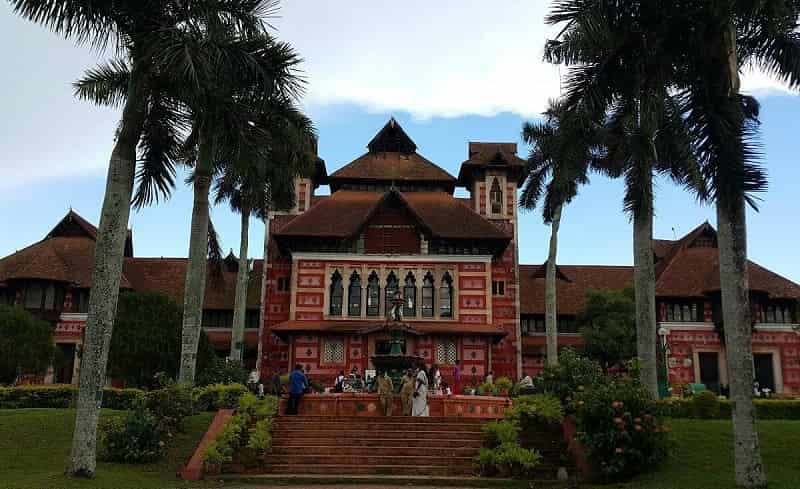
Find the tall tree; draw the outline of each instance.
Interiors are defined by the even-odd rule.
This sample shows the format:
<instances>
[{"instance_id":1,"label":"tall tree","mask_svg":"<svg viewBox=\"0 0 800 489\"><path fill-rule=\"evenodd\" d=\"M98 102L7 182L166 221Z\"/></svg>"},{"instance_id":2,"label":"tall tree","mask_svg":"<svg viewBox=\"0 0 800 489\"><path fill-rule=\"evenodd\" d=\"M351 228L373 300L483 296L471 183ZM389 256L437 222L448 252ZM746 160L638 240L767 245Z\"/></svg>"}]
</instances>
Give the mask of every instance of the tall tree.
<instances>
[{"instance_id":1,"label":"tall tree","mask_svg":"<svg viewBox=\"0 0 800 489\"><path fill-rule=\"evenodd\" d=\"M290 209L294 204L294 178L308 173L313 162L311 157L315 153L316 138L313 123L288 100L284 99L270 104L265 112L255 117L257 129L262 140L256 147L246 147L241 156L241 162L227 166L215 184L215 204L227 201L232 210L240 214L240 246L231 341L230 358L239 363L243 362L244 333L249 270L248 251L249 223L251 215L266 221L269 210Z\"/></svg>"},{"instance_id":2,"label":"tall tree","mask_svg":"<svg viewBox=\"0 0 800 489\"><path fill-rule=\"evenodd\" d=\"M675 24L685 27L669 46L682 61L677 87L684 101L684 106L708 187L706 197L716 203L724 333L727 353L734 432L734 453L736 484L745 487L762 487L767 480L761 459L758 435L755 426L753 398L753 361L751 339L751 318L746 243L746 205L756 208L755 193L766 189L766 177L759 161L760 154L755 140L758 130L758 105L754 98L740 94L740 72L745 66L771 74L794 89L800 88L800 35L799 31L800 3L792 0L709 0L704 2L677 2L669 13Z\"/></svg>"},{"instance_id":3,"label":"tall tree","mask_svg":"<svg viewBox=\"0 0 800 489\"><path fill-rule=\"evenodd\" d=\"M260 129L253 117L260 112L259 108L278 98L293 100L300 94L303 81L296 70L300 59L290 45L278 41L264 31L231 42L241 49L241 57L199 79L194 89L183 96L191 112L193 129L186 142L193 155L189 159L193 167L192 183L194 196L190 231L189 252L185 285L182 350L179 382L190 386L194 383L197 347L200 333L207 264L205 239L209 220L209 194L213 175L227 165L242 161L261 142ZM204 50L204 40L195 33L189 33L199 50ZM224 28L219 31L211 31L210 35L230 36L230 32Z\"/></svg>"},{"instance_id":4,"label":"tall tree","mask_svg":"<svg viewBox=\"0 0 800 489\"><path fill-rule=\"evenodd\" d=\"M10 0L19 15L45 26L56 33L99 50L112 45L119 58L89 73L85 82L123 66L127 68L127 76L116 80L111 91L93 90L78 94L95 100L122 105L122 113L109 163L105 193L100 218L92 275L92 287L83 344L76 420L68 471L72 476L93 477L96 469L96 434L110 342L117 305L124 248L137 163L137 145L142 151L138 176L147 178L156 185L145 189L143 198L157 199L160 191L171 183L173 164L167 153L157 151L161 138L171 133L161 131L165 127L154 123L165 110L159 90L153 83L158 74L185 75L186 67L209 66L174 42L176 38L162 34L179 30L204 32L209 25L229 24L248 30L262 28L259 16L269 10L271 3L253 0L200 0L188 3L180 0L146 0L110 2L95 0ZM218 59L224 59L225 46L217 46Z\"/></svg>"},{"instance_id":5,"label":"tall tree","mask_svg":"<svg viewBox=\"0 0 800 489\"><path fill-rule=\"evenodd\" d=\"M543 221L551 226L548 258L546 263L545 294L546 363L550 366L558 364L557 299L556 273L558 233L563 209L577 194L579 185L588 184L588 173L597 148L598 124L582 112L567 113L561 101L551 101L542 121L523 125L522 138L531 148L527 161L525 183L520 196L520 207L533 210L542 201Z\"/></svg>"},{"instance_id":6,"label":"tall tree","mask_svg":"<svg viewBox=\"0 0 800 489\"><path fill-rule=\"evenodd\" d=\"M681 183L697 185L700 180L680 111L668 90L673 67L656 58L653 49L664 42L665 32L660 28L650 28L658 22L658 10L639 6L636 2L586 2L578 0L564 0L555 3L547 22L555 24L566 24L559 37L546 45L545 56L550 62L568 64L566 104L569 110L587 110L596 117L606 117L603 139L606 153L600 166L613 177L624 177L626 183L625 210L632 215L634 252L634 284L636 301L637 353L642 363L642 380L654 398L658 396L656 345L655 268L652 244L654 204L653 181L655 172L665 173Z\"/></svg>"}]
</instances>

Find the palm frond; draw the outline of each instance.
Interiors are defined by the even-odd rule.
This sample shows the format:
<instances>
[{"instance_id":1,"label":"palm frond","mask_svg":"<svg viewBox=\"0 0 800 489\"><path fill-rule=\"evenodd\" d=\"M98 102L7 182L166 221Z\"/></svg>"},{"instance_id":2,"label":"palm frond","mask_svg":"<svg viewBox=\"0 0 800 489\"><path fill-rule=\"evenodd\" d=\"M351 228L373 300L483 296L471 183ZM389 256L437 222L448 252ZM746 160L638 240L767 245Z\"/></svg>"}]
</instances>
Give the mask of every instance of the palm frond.
<instances>
[{"instance_id":1,"label":"palm frond","mask_svg":"<svg viewBox=\"0 0 800 489\"><path fill-rule=\"evenodd\" d=\"M120 58L115 58L101 63L85 72L84 76L73 83L74 95L81 100L86 100L101 106L119 107L124 101L127 95L131 74L130 69L126 61Z\"/></svg>"},{"instance_id":2,"label":"palm frond","mask_svg":"<svg viewBox=\"0 0 800 489\"><path fill-rule=\"evenodd\" d=\"M116 33L116 24L115 19L117 12L115 2L100 0L10 0L12 7L16 13L28 20L42 25L57 34L74 40L79 44L88 44L94 48L101 50L105 48Z\"/></svg>"}]
</instances>

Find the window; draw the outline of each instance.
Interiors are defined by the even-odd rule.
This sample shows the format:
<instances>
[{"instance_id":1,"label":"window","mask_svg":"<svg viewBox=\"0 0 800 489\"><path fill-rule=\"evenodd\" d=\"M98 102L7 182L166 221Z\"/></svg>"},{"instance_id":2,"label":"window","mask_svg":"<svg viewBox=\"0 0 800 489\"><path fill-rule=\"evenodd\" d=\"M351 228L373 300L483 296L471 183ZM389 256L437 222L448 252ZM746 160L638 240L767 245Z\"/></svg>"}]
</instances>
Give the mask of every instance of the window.
<instances>
[{"instance_id":1,"label":"window","mask_svg":"<svg viewBox=\"0 0 800 489\"><path fill-rule=\"evenodd\" d=\"M422 294L422 317L426 317L429 318L434 317L434 279L432 274L428 272L423 279Z\"/></svg>"},{"instance_id":2,"label":"window","mask_svg":"<svg viewBox=\"0 0 800 489\"><path fill-rule=\"evenodd\" d=\"M277 280L277 290L280 292L286 292L290 290L290 282L289 277L278 277Z\"/></svg>"},{"instance_id":3,"label":"window","mask_svg":"<svg viewBox=\"0 0 800 489\"><path fill-rule=\"evenodd\" d=\"M527 317L525 318L521 318L521 326L522 334L530 335L540 333L545 333L545 322L544 318L535 318Z\"/></svg>"},{"instance_id":4,"label":"window","mask_svg":"<svg viewBox=\"0 0 800 489\"><path fill-rule=\"evenodd\" d=\"M389 309L392 307L394 298L396 293L399 292L399 282L394 272L391 272L387 278L386 282L385 295L385 306L388 314Z\"/></svg>"},{"instance_id":5,"label":"window","mask_svg":"<svg viewBox=\"0 0 800 489\"><path fill-rule=\"evenodd\" d=\"M497 295L501 296L505 295L505 282L503 281L492 281L492 295Z\"/></svg>"},{"instance_id":6,"label":"window","mask_svg":"<svg viewBox=\"0 0 800 489\"><path fill-rule=\"evenodd\" d=\"M351 276L348 291L348 315L353 316L361 316L361 282L360 275L354 271Z\"/></svg>"},{"instance_id":7,"label":"window","mask_svg":"<svg viewBox=\"0 0 800 489\"><path fill-rule=\"evenodd\" d=\"M771 303L763 306L763 312L762 319L764 323L792 323L793 321L792 312L790 306L787 304Z\"/></svg>"},{"instance_id":8,"label":"window","mask_svg":"<svg viewBox=\"0 0 800 489\"><path fill-rule=\"evenodd\" d=\"M202 317L202 327L207 328L231 328L233 320L233 311L229 310L207 309L209 310L203 310ZM257 324L258 315L256 314L256 328ZM246 316L246 327L247 325L247 314Z\"/></svg>"},{"instance_id":9,"label":"window","mask_svg":"<svg viewBox=\"0 0 800 489\"><path fill-rule=\"evenodd\" d=\"M698 301L687 301L672 301L667 303L667 321L672 322L701 322L704 320L703 315L703 303Z\"/></svg>"},{"instance_id":10,"label":"window","mask_svg":"<svg viewBox=\"0 0 800 489\"><path fill-rule=\"evenodd\" d=\"M78 290L73 290L73 302L74 310L79 313L88 313L89 301L89 289L82 289Z\"/></svg>"},{"instance_id":11,"label":"window","mask_svg":"<svg viewBox=\"0 0 800 489\"><path fill-rule=\"evenodd\" d=\"M367 290L367 308L366 312L368 316L380 316L380 288L378 274L374 271L369 276Z\"/></svg>"},{"instance_id":12,"label":"window","mask_svg":"<svg viewBox=\"0 0 800 489\"><path fill-rule=\"evenodd\" d=\"M28 309L41 309L44 295L44 288L42 284L38 283L29 283L26 288L24 300L24 307Z\"/></svg>"},{"instance_id":13,"label":"window","mask_svg":"<svg viewBox=\"0 0 800 489\"><path fill-rule=\"evenodd\" d=\"M442 279L439 291L440 317L453 317L453 296L452 279L449 273L446 271Z\"/></svg>"},{"instance_id":14,"label":"window","mask_svg":"<svg viewBox=\"0 0 800 489\"><path fill-rule=\"evenodd\" d=\"M403 293L404 304L403 305L403 316L412 317L416 316L416 281L414 275L410 272L406 275Z\"/></svg>"},{"instance_id":15,"label":"window","mask_svg":"<svg viewBox=\"0 0 800 489\"><path fill-rule=\"evenodd\" d=\"M575 334L579 333L577 323L575 318L567 317L559 317L557 323L558 334Z\"/></svg>"},{"instance_id":16,"label":"window","mask_svg":"<svg viewBox=\"0 0 800 489\"><path fill-rule=\"evenodd\" d=\"M256 310L247 310L245 318L245 329L258 329L260 316L260 311Z\"/></svg>"},{"instance_id":17,"label":"window","mask_svg":"<svg viewBox=\"0 0 800 489\"><path fill-rule=\"evenodd\" d=\"M343 294L343 287L342 278L338 271L335 271L331 279L330 290L330 298L329 315L334 316L342 316Z\"/></svg>"},{"instance_id":18,"label":"window","mask_svg":"<svg viewBox=\"0 0 800 489\"><path fill-rule=\"evenodd\" d=\"M345 361L345 356L344 339L324 339L323 344L322 363L329 364L343 364Z\"/></svg>"},{"instance_id":19,"label":"window","mask_svg":"<svg viewBox=\"0 0 800 489\"><path fill-rule=\"evenodd\" d=\"M457 359L457 346L455 340L449 338L443 339L438 342L436 350L436 362L440 365L454 365Z\"/></svg>"},{"instance_id":20,"label":"window","mask_svg":"<svg viewBox=\"0 0 800 489\"><path fill-rule=\"evenodd\" d=\"M503 196L498 179L494 177L491 187L490 196L491 214L502 214L502 202Z\"/></svg>"}]
</instances>

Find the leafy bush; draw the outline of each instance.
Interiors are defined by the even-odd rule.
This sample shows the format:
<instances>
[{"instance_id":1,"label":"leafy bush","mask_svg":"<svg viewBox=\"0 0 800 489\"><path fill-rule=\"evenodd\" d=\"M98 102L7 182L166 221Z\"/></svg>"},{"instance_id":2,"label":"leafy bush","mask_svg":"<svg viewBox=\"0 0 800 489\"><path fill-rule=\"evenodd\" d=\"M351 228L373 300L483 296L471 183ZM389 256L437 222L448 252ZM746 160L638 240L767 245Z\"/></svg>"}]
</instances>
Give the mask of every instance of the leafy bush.
<instances>
[{"instance_id":1,"label":"leafy bush","mask_svg":"<svg viewBox=\"0 0 800 489\"><path fill-rule=\"evenodd\" d=\"M72 385L27 385L15 387L0 387L0 409L39 408L67 408L73 405L77 395L77 388ZM126 410L132 409L136 401L143 395L143 391L136 389L117 389L110 388L104 389L102 406L107 409Z\"/></svg>"},{"instance_id":2,"label":"leafy bush","mask_svg":"<svg viewBox=\"0 0 800 489\"><path fill-rule=\"evenodd\" d=\"M559 399L553 395L545 394L537 394L533 395L521 396L515 398L511 409L506 412L506 418L517 421L526 420L539 422L550 425L562 423L564 418L564 409Z\"/></svg>"},{"instance_id":3,"label":"leafy bush","mask_svg":"<svg viewBox=\"0 0 800 489\"><path fill-rule=\"evenodd\" d=\"M518 443L520 428L518 424L512 421L501 420L503 421L491 421L483 425L482 430L488 437L490 446L495 447L505 443Z\"/></svg>"},{"instance_id":4,"label":"leafy bush","mask_svg":"<svg viewBox=\"0 0 800 489\"><path fill-rule=\"evenodd\" d=\"M261 420L257 422L253 431L250 435L247 445L250 448L254 450L259 454L263 454L269 452L271 448L272 442L271 432L273 419L270 417Z\"/></svg>"},{"instance_id":5,"label":"leafy bush","mask_svg":"<svg viewBox=\"0 0 800 489\"><path fill-rule=\"evenodd\" d=\"M584 309L577 315L576 322L584 341L583 352L588 358L598 361L606 371L611 367L621 365L628 360L636 356L635 302L633 289L629 288L624 290L599 290L589 291Z\"/></svg>"},{"instance_id":6,"label":"leafy bush","mask_svg":"<svg viewBox=\"0 0 800 489\"><path fill-rule=\"evenodd\" d=\"M504 443L494 448L482 448L479 453L477 459L482 475L492 475L496 473L504 477L510 476L519 477L531 475L533 471L539 464L541 460L541 455L535 450L522 448L519 444L513 443Z\"/></svg>"},{"instance_id":7,"label":"leafy bush","mask_svg":"<svg viewBox=\"0 0 800 489\"><path fill-rule=\"evenodd\" d=\"M99 435L100 447L99 456L101 460L112 462L133 463L143 463L155 461L163 456L165 449L165 444L162 439L164 433L157 418L147 409L142 401L138 401L135 409L125 417L117 417L103 418L99 428Z\"/></svg>"},{"instance_id":8,"label":"leafy bush","mask_svg":"<svg viewBox=\"0 0 800 489\"><path fill-rule=\"evenodd\" d=\"M506 377L500 377L495 383L495 387L494 391L495 395L507 395L512 389L514 385L513 381Z\"/></svg>"},{"instance_id":9,"label":"leafy bush","mask_svg":"<svg viewBox=\"0 0 800 489\"><path fill-rule=\"evenodd\" d=\"M247 425L249 421L249 416L242 414L238 414L231 417L220 431L215 439L210 443L206 449L204 461L207 464L217 465L230 462L237 448L242 446L244 438L247 432Z\"/></svg>"},{"instance_id":10,"label":"leafy bush","mask_svg":"<svg viewBox=\"0 0 800 489\"><path fill-rule=\"evenodd\" d=\"M199 386L206 386L216 384L221 384L225 385L232 384L239 384L246 385L249 377L249 372L239 364L224 358L216 358L211 360L207 366L198 373L196 384Z\"/></svg>"},{"instance_id":11,"label":"leafy bush","mask_svg":"<svg viewBox=\"0 0 800 489\"><path fill-rule=\"evenodd\" d=\"M566 410L570 412L574 411L573 401L576 394L599 381L604 376L598 363L580 356L574 350L566 349L559 353L559 363L555 366L548 366L533 380L537 392L553 395L559 399Z\"/></svg>"},{"instance_id":12,"label":"leafy bush","mask_svg":"<svg viewBox=\"0 0 800 489\"><path fill-rule=\"evenodd\" d=\"M185 417L190 416L193 412L192 391L188 388L176 385L165 388L148 392L145 396L146 402L146 406L157 419L162 430L171 433L175 431L183 431L183 421Z\"/></svg>"},{"instance_id":13,"label":"leafy bush","mask_svg":"<svg viewBox=\"0 0 800 489\"><path fill-rule=\"evenodd\" d=\"M218 465L231 462L234 454L239 447L246 446L261 454L265 453L271 449L271 439L272 418L277 414L278 398L271 396L258 400L252 393L246 393L239 398L237 414L231 417L216 437L207 448L204 457L205 464Z\"/></svg>"},{"instance_id":14,"label":"leafy bush","mask_svg":"<svg viewBox=\"0 0 800 489\"><path fill-rule=\"evenodd\" d=\"M495 386L493 384L487 383L482 383L478 388L478 394L484 396L490 396L494 395Z\"/></svg>"},{"instance_id":15,"label":"leafy bush","mask_svg":"<svg viewBox=\"0 0 800 489\"><path fill-rule=\"evenodd\" d=\"M718 399L715 393L707 390L696 395L691 398L693 417L700 419L713 419L719 417L720 408Z\"/></svg>"},{"instance_id":16,"label":"leafy bush","mask_svg":"<svg viewBox=\"0 0 800 489\"><path fill-rule=\"evenodd\" d=\"M25 310L19 307L0 305L0 384L10 384L14 382L18 372L39 374L44 372L48 367L55 352L55 348L52 338L52 325L35 317Z\"/></svg>"},{"instance_id":17,"label":"leafy bush","mask_svg":"<svg viewBox=\"0 0 800 489\"><path fill-rule=\"evenodd\" d=\"M225 409L232 409L237 407L239 399L242 395L248 392L247 388L243 385L239 384L215 384L202 387L198 387L193 390L193 398L196 410L203 411Z\"/></svg>"},{"instance_id":18,"label":"leafy bush","mask_svg":"<svg viewBox=\"0 0 800 489\"><path fill-rule=\"evenodd\" d=\"M666 429L651 412L653 405L648 393L636 378L611 379L605 378L585 390L576 401L578 438L586 448L587 457L601 478L606 481L625 480L643 471L656 468L667 455L669 442Z\"/></svg>"}]
</instances>

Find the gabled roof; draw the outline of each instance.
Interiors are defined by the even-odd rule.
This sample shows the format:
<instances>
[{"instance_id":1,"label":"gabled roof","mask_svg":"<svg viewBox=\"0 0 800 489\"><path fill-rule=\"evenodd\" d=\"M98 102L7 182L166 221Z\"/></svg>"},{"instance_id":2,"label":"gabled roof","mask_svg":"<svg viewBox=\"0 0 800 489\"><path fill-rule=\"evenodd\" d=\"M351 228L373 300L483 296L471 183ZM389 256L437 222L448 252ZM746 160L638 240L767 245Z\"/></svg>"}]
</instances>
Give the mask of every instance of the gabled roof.
<instances>
[{"instance_id":1,"label":"gabled roof","mask_svg":"<svg viewBox=\"0 0 800 489\"><path fill-rule=\"evenodd\" d=\"M510 236L459 200L444 192L401 192L394 190L382 192L348 191L342 190L332 194L329 198L317 202L307 211L291 220L274 233L276 237L322 237L349 238L355 236L363 227L378 208L388 199L395 198L405 206L417 220L422 229L434 237L452 239L474 239L509 240Z\"/></svg>"},{"instance_id":2,"label":"gabled roof","mask_svg":"<svg viewBox=\"0 0 800 489\"><path fill-rule=\"evenodd\" d=\"M422 156L416 152L416 145L397 122L392 118L367 145L369 151L328 176L328 181L335 192L342 183L358 181L391 182L403 183L414 182L437 183L447 190L452 191L457 180L445 170Z\"/></svg>"},{"instance_id":3,"label":"gabled roof","mask_svg":"<svg viewBox=\"0 0 800 489\"><path fill-rule=\"evenodd\" d=\"M469 142L468 159L461 164L458 179L460 185L470 188L472 181L477 173L488 168L503 168L513 175L519 175L526 166L526 161L517 155L517 144L510 142ZM518 179L518 185L522 185L522 179Z\"/></svg>"},{"instance_id":4,"label":"gabled roof","mask_svg":"<svg viewBox=\"0 0 800 489\"><path fill-rule=\"evenodd\" d=\"M559 314L576 315L584 308L589 290L620 290L633 286L633 267L627 266L567 265L557 265L557 308ZM520 279L520 311L522 315L545 315L545 265L520 265L519 269Z\"/></svg>"}]
</instances>

